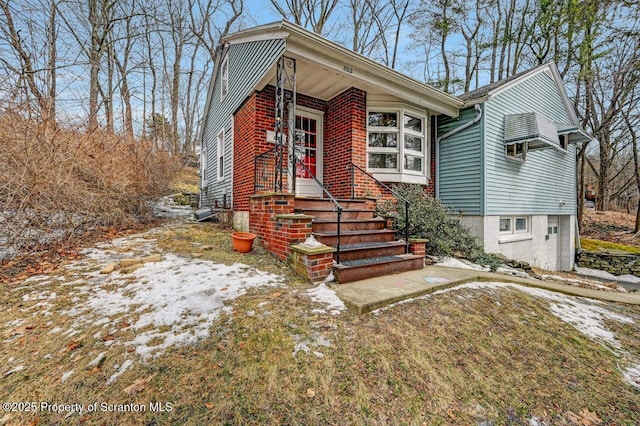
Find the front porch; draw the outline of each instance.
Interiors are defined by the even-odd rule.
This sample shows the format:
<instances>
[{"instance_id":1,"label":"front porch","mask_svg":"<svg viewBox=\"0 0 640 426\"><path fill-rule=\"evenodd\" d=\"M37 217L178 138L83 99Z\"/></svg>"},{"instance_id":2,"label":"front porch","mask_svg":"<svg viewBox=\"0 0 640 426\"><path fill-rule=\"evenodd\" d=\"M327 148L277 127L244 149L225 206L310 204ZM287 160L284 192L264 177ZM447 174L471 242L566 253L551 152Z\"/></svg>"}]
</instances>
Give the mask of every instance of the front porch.
<instances>
[{"instance_id":1,"label":"front porch","mask_svg":"<svg viewBox=\"0 0 640 426\"><path fill-rule=\"evenodd\" d=\"M348 282L422 267L424 263L424 243L409 244L408 234L398 241L391 221L376 216L376 201L396 199L391 188L376 179L377 174L388 182L410 182L422 184L426 192L434 194L435 150L431 141L433 130L431 118L447 108L429 110L438 103L428 98L402 98L403 91L392 84L371 81L371 77L352 72L335 72L318 57L304 57L297 53L292 57L282 56L254 91L234 113L233 128L233 204L236 227L256 233L267 248L280 259L310 264L305 266L307 278L313 281L324 279L333 270L338 282ZM312 233L327 249L321 253L306 253L302 244Z\"/></svg>"}]
</instances>

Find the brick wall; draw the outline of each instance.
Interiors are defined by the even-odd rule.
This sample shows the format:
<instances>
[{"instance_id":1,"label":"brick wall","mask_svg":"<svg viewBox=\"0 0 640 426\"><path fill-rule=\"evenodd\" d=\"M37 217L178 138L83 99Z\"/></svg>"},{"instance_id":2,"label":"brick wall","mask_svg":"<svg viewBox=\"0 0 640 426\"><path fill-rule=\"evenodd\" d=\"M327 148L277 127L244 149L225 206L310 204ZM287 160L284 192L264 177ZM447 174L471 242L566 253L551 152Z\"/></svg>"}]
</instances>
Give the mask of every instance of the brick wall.
<instances>
[{"instance_id":1,"label":"brick wall","mask_svg":"<svg viewBox=\"0 0 640 426\"><path fill-rule=\"evenodd\" d=\"M282 260L286 260L291 252L291 245L304 242L312 232L311 216L293 214L295 205L294 194L266 194L250 196L250 232L254 233L259 236L262 243L266 249Z\"/></svg>"},{"instance_id":2,"label":"brick wall","mask_svg":"<svg viewBox=\"0 0 640 426\"><path fill-rule=\"evenodd\" d=\"M324 132L323 183L334 196L342 198L351 197L351 174L346 168L346 164L353 162L366 170L366 92L356 88L350 88L328 101L315 98L302 94L297 94L297 105L324 112ZM234 211L249 211L249 197L254 192L254 157L272 148L274 145L266 140L267 131L274 131L275 109L275 86L269 85L261 91L252 94L236 112L234 118L234 198ZM392 196L361 173L355 172L356 196L370 196L388 199ZM435 144L431 142L430 180L424 191L430 196L435 196Z\"/></svg>"},{"instance_id":3,"label":"brick wall","mask_svg":"<svg viewBox=\"0 0 640 426\"><path fill-rule=\"evenodd\" d=\"M257 142L256 137L256 103L257 97L253 93L234 114L233 147L233 211L249 211L249 196L253 194L254 190L253 167L253 161L257 150L256 146Z\"/></svg>"},{"instance_id":4,"label":"brick wall","mask_svg":"<svg viewBox=\"0 0 640 426\"><path fill-rule=\"evenodd\" d=\"M350 161L364 168L366 164L366 92L356 88L350 88L335 97L328 102L328 116L326 120L329 125L329 131L325 134L324 184L334 196L343 198L351 196L350 180L351 176L346 166Z\"/></svg>"}]
</instances>

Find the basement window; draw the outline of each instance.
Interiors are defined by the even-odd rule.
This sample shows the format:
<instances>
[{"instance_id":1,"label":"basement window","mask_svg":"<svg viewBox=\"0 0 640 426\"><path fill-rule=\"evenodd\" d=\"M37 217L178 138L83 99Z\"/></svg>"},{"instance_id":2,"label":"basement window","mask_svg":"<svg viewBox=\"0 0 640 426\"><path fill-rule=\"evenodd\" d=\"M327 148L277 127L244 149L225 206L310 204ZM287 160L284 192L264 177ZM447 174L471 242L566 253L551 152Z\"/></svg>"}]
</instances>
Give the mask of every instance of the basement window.
<instances>
[{"instance_id":1,"label":"basement window","mask_svg":"<svg viewBox=\"0 0 640 426\"><path fill-rule=\"evenodd\" d=\"M500 235L499 242L508 242L528 239L532 238L531 231L531 218L528 216L501 216L499 220L499 233Z\"/></svg>"}]
</instances>

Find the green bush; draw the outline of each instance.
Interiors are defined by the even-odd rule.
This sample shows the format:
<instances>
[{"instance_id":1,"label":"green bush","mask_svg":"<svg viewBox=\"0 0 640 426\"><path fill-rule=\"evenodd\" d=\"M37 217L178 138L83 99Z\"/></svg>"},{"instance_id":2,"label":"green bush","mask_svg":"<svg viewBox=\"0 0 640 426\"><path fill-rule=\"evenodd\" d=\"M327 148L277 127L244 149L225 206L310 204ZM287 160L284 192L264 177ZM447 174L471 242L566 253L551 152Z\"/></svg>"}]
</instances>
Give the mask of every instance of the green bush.
<instances>
[{"instance_id":1,"label":"green bush","mask_svg":"<svg viewBox=\"0 0 640 426\"><path fill-rule=\"evenodd\" d=\"M427 196L420 185L399 184L394 186L394 190L404 197L410 202L409 213L409 236L413 238L423 238L428 239L426 246L427 254L437 256L456 256L471 259L472 256L483 264L490 263L490 255L485 254L476 237L455 217L450 215L450 210L438 200ZM379 204L379 214L386 215L392 215L396 218L395 225L399 238L404 238L405 232L405 202L394 202L384 201Z\"/></svg>"}]
</instances>

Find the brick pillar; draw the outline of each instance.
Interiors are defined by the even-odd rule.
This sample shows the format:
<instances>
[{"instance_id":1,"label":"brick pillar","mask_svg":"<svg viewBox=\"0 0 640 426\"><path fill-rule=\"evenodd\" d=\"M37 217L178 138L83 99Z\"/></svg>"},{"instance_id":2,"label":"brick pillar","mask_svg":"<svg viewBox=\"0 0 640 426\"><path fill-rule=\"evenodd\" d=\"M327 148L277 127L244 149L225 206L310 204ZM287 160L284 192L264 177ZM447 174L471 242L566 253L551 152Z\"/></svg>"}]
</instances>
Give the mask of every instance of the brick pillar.
<instances>
[{"instance_id":1,"label":"brick pillar","mask_svg":"<svg viewBox=\"0 0 640 426\"><path fill-rule=\"evenodd\" d=\"M356 88L350 88L335 97L328 102L327 126L328 133L325 137L324 154L324 184L334 196L345 198L351 197L351 174L345 167L351 161L361 167L366 168L366 92Z\"/></svg>"},{"instance_id":2,"label":"brick pillar","mask_svg":"<svg viewBox=\"0 0 640 426\"><path fill-rule=\"evenodd\" d=\"M325 245L315 248L311 248L300 245L293 245L291 249L290 263L295 271L309 281L314 282L323 281L329 274L333 267L333 254L337 249Z\"/></svg>"},{"instance_id":3,"label":"brick pillar","mask_svg":"<svg viewBox=\"0 0 640 426\"><path fill-rule=\"evenodd\" d=\"M409 251L411 254L425 256L426 254L426 244L429 240L425 239L409 238Z\"/></svg>"}]
</instances>

